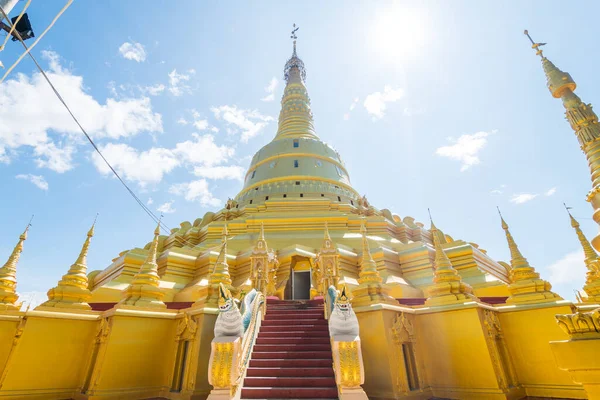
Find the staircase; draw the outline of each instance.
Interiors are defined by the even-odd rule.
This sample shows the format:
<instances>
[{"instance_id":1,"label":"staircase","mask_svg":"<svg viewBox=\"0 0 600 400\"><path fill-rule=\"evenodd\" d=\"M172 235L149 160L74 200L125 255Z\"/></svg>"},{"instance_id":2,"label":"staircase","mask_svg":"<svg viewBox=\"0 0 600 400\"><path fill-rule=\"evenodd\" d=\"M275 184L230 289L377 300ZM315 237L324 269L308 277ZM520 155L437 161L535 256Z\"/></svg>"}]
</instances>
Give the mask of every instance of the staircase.
<instances>
[{"instance_id":1,"label":"staircase","mask_svg":"<svg viewBox=\"0 0 600 400\"><path fill-rule=\"evenodd\" d=\"M288 301L268 299L266 315L259 332L249 364L241 395L242 399L338 399L338 394L333 371L331 347L327 322L323 317L323 300Z\"/></svg>"}]
</instances>

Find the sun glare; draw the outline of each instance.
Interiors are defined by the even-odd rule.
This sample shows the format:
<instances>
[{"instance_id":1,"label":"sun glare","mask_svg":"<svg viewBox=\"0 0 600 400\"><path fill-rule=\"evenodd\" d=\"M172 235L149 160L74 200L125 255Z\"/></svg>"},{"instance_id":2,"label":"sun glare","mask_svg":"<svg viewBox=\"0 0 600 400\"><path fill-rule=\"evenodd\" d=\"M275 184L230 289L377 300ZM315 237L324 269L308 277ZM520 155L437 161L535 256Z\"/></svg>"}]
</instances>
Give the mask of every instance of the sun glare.
<instances>
[{"instance_id":1,"label":"sun glare","mask_svg":"<svg viewBox=\"0 0 600 400\"><path fill-rule=\"evenodd\" d=\"M390 61L401 61L412 58L424 53L430 30L427 11L423 9L398 6L393 6L378 10L372 23L370 31L370 42L373 48L381 57Z\"/></svg>"}]
</instances>

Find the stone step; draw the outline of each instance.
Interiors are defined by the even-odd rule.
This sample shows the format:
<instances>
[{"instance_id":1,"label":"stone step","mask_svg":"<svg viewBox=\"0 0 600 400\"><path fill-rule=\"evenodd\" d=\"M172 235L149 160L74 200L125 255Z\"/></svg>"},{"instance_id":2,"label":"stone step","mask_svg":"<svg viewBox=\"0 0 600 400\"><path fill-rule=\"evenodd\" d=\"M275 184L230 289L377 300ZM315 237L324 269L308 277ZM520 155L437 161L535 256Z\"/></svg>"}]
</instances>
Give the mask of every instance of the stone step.
<instances>
[{"instance_id":1,"label":"stone step","mask_svg":"<svg viewBox=\"0 0 600 400\"><path fill-rule=\"evenodd\" d=\"M285 337L261 337L259 333L256 341L256 345L275 345L282 344L286 345L303 344L330 344L330 337L304 337L300 336L294 337L295 336Z\"/></svg>"},{"instance_id":2,"label":"stone step","mask_svg":"<svg viewBox=\"0 0 600 400\"><path fill-rule=\"evenodd\" d=\"M311 359L298 359L294 360L286 359L251 359L249 362L249 368L278 368L285 369L289 368L293 369L302 368L329 368L333 373L332 364L332 358L321 359L313 358Z\"/></svg>"},{"instance_id":3,"label":"stone step","mask_svg":"<svg viewBox=\"0 0 600 400\"><path fill-rule=\"evenodd\" d=\"M334 372L330 365L326 367L253 367L249 367L247 370L247 376L250 377L334 377ZM285 360L287 364L290 361Z\"/></svg>"},{"instance_id":4,"label":"stone step","mask_svg":"<svg viewBox=\"0 0 600 400\"><path fill-rule=\"evenodd\" d=\"M262 326L257 338L273 338L296 337L300 336L305 337L324 337L329 338L330 336L328 329L310 329L310 327L306 329L302 329L302 327L293 327L297 329L283 330L277 328L281 327L268 327L270 330L266 330L267 327L263 327Z\"/></svg>"},{"instance_id":5,"label":"stone step","mask_svg":"<svg viewBox=\"0 0 600 400\"><path fill-rule=\"evenodd\" d=\"M292 352L307 351L311 352L314 351L327 351L331 352L331 345L328 343L324 344L271 344L267 345L263 344L256 344L254 347L254 352L279 352L294 351Z\"/></svg>"},{"instance_id":6,"label":"stone step","mask_svg":"<svg viewBox=\"0 0 600 400\"><path fill-rule=\"evenodd\" d=\"M262 352L253 351L251 358L254 359L310 359L316 358L321 359L332 359L332 351L284 351Z\"/></svg>"},{"instance_id":7,"label":"stone step","mask_svg":"<svg viewBox=\"0 0 600 400\"><path fill-rule=\"evenodd\" d=\"M316 387L320 388L329 387L336 387L335 379L332 377L247 377L244 383L244 387Z\"/></svg>"},{"instance_id":8,"label":"stone step","mask_svg":"<svg viewBox=\"0 0 600 400\"><path fill-rule=\"evenodd\" d=\"M338 399L338 395L337 388L323 387L325 388L307 387L279 387L275 388L271 387L256 387L248 388L244 387L241 394L242 398L247 399Z\"/></svg>"}]
</instances>

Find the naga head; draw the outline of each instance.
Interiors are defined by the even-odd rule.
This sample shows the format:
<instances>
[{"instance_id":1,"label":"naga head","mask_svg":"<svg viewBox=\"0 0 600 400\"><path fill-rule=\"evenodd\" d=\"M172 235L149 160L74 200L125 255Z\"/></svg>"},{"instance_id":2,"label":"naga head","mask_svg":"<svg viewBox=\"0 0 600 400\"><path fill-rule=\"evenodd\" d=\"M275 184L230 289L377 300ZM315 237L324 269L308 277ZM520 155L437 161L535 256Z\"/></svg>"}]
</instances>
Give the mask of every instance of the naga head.
<instances>
[{"instance_id":1,"label":"naga head","mask_svg":"<svg viewBox=\"0 0 600 400\"><path fill-rule=\"evenodd\" d=\"M218 307L220 312L226 312L230 310L234 307L234 303L233 298L231 294L227 288L221 283L219 285L219 294Z\"/></svg>"},{"instance_id":2,"label":"naga head","mask_svg":"<svg viewBox=\"0 0 600 400\"><path fill-rule=\"evenodd\" d=\"M335 304L337 308L341 311L349 311L351 308L350 298L347 296L346 291L346 285L344 285L341 292L336 299Z\"/></svg>"}]
</instances>

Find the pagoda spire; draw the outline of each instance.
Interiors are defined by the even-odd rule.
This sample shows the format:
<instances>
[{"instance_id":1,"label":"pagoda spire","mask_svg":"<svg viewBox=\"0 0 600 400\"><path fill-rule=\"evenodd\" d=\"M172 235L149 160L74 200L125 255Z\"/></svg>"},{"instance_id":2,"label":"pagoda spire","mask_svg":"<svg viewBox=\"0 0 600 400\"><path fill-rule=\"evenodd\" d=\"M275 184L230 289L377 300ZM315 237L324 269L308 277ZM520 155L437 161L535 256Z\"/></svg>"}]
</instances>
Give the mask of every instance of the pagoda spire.
<instances>
[{"instance_id":1,"label":"pagoda spire","mask_svg":"<svg viewBox=\"0 0 600 400\"><path fill-rule=\"evenodd\" d=\"M558 69L543 53L539 48L546 43L537 43L532 40L527 30L523 31L532 43L532 47L541 58L543 69L546 76L548 89L554 98L561 98L565 111L565 115L580 144L580 148L586 156L590 167L592 187L586 198L592 205L594 209L593 219L600 225L600 128L597 115L593 110L591 104L584 103L574 92L577 86L575 82L569 74ZM591 242L596 251L600 251L600 233Z\"/></svg>"},{"instance_id":2,"label":"pagoda spire","mask_svg":"<svg viewBox=\"0 0 600 400\"><path fill-rule=\"evenodd\" d=\"M158 274L157 255L160 230L160 219L154 233L154 237L149 250L146 260L141 266L139 271L134 277L131 283L123 293L123 298L119 304L123 305L154 308L166 308L166 304L162 301L164 294L160 288L160 278Z\"/></svg>"},{"instance_id":3,"label":"pagoda spire","mask_svg":"<svg viewBox=\"0 0 600 400\"><path fill-rule=\"evenodd\" d=\"M297 39L296 33L298 29L294 23L294 29L291 36L293 40L293 51L292 55L285 65L284 70L284 78L286 85L281 103L281 108L277 133L274 140L289 138L301 138L318 139L314 129L314 124L313 117L310 105L310 99L305 85L306 77L306 70L303 62L297 55L296 39Z\"/></svg>"},{"instance_id":4,"label":"pagoda spire","mask_svg":"<svg viewBox=\"0 0 600 400\"><path fill-rule=\"evenodd\" d=\"M584 301L597 303L600 302L600 258L587 239L581 230L578 222L571 214L568 207L565 205L571 221L571 225L574 229L583 249L585 258L584 261L587 268L586 278L586 282L583 288L588 297L583 299Z\"/></svg>"},{"instance_id":5,"label":"pagoda spire","mask_svg":"<svg viewBox=\"0 0 600 400\"><path fill-rule=\"evenodd\" d=\"M58 285L48 291L48 300L39 306L43 307L70 308L87 310L91 309L88 302L91 297L91 293L88 288L87 267L87 256L90 243L93 236L96 220L94 222L89 230L85 241L78 257L74 264L72 264L69 270L58 283Z\"/></svg>"},{"instance_id":6,"label":"pagoda spire","mask_svg":"<svg viewBox=\"0 0 600 400\"><path fill-rule=\"evenodd\" d=\"M222 242L219 254L212 272L209 277L209 284L218 286L221 282L229 289L231 288L232 282L229 272L229 267L227 263L227 227L225 224L223 231L222 238Z\"/></svg>"},{"instance_id":7,"label":"pagoda spire","mask_svg":"<svg viewBox=\"0 0 600 400\"><path fill-rule=\"evenodd\" d=\"M18 298L16 291L17 282L16 275L16 269L23 247L24 242L27 238L28 230L31 225L31 221L20 236L17 244L13 250L7 261L0 270L0 310L18 310L20 306L15 304Z\"/></svg>"},{"instance_id":8,"label":"pagoda spire","mask_svg":"<svg viewBox=\"0 0 600 400\"><path fill-rule=\"evenodd\" d=\"M359 286L353 290L355 296L353 301L355 305L369 305L383 303L398 305L398 303L394 298L389 295L389 289L383 286L383 280L378 271L376 263L372 256L367 236L367 230L364 218L361 222L361 228L362 254L360 264L359 276L358 280Z\"/></svg>"},{"instance_id":9,"label":"pagoda spire","mask_svg":"<svg viewBox=\"0 0 600 400\"><path fill-rule=\"evenodd\" d=\"M430 215L432 237L435 251L435 258L434 262L435 266L434 276L433 280L434 284L429 288L428 292L429 296L426 301L426 305L432 306L439 305L446 305L456 303L463 303L469 301L476 301L477 299L473 294L471 286L463 282L460 275L453 267L450 260L441 247L443 235L440 230L436 227Z\"/></svg>"},{"instance_id":10,"label":"pagoda spire","mask_svg":"<svg viewBox=\"0 0 600 400\"><path fill-rule=\"evenodd\" d=\"M498 209L501 220L501 226L505 232L511 256L510 283L508 287L510 295L506 303L536 303L562 300L562 298L551 291L551 283L540 278L540 274L528 263L527 259L523 256L510 232L507 224Z\"/></svg>"}]
</instances>

